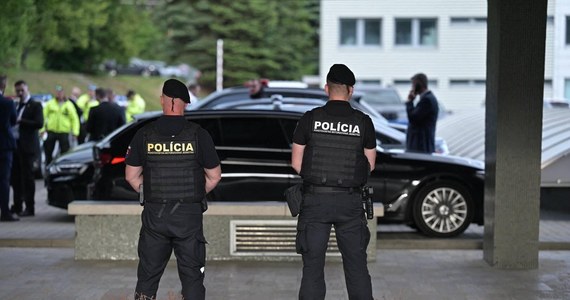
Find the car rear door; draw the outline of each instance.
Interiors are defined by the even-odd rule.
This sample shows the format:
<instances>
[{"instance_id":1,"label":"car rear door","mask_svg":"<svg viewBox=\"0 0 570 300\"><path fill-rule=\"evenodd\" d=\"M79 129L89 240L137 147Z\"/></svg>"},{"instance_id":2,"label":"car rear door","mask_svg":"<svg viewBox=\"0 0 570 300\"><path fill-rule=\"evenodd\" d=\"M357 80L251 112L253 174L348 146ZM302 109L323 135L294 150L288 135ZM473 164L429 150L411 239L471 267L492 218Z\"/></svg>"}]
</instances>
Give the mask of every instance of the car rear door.
<instances>
[{"instance_id":1,"label":"car rear door","mask_svg":"<svg viewBox=\"0 0 570 300\"><path fill-rule=\"evenodd\" d=\"M290 186L292 178L296 177L290 165L290 139L282 121L278 117L265 113L249 115L244 114L234 115L221 115L215 118L201 118L193 120L211 133L221 162L222 172L222 180L213 192L213 199L227 201L281 201L283 197L283 191ZM289 124L297 122L290 120Z\"/></svg>"}]
</instances>

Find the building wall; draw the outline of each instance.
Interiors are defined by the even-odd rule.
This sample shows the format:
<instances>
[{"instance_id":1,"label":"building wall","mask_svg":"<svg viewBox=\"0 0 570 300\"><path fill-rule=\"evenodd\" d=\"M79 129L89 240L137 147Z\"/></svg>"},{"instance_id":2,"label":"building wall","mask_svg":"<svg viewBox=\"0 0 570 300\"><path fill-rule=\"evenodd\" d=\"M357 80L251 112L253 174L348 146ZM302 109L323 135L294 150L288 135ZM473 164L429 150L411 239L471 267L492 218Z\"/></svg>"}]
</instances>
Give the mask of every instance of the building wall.
<instances>
[{"instance_id":1,"label":"building wall","mask_svg":"<svg viewBox=\"0 0 570 300\"><path fill-rule=\"evenodd\" d=\"M379 79L383 85L394 85L404 99L410 89L409 78L415 73L424 72L430 80L436 82L429 87L448 110L463 110L483 106L485 97L486 57L486 30L487 0L440 0L436 1L404 0L395 1L385 0L365 0L343 1L321 0L321 25L320 74L323 85L329 67L335 63L346 63L354 72L358 80L372 80ZM395 18L437 18L437 45L432 47L395 46ZM381 46L340 46L340 20L348 18L381 18ZM549 22L547 37L545 79L552 79L553 54L553 25ZM553 0L549 4L549 12L553 11ZM469 22L451 22L459 18Z\"/></svg>"},{"instance_id":2,"label":"building wall","mask_svg":"<svg viewBox=\"0 0 570 300\"><path fill-rule=\"evenodd\" d=\"M566 18L570 16L570 1L564 0L559 0L554 2L554 30L555 32L553 42L553 50L555 59L554 63L556 67L553 70L553 93L552 97L558 99L567 98L565 99L570 99L570 83L568 89L564 86L567 79L570 82L570 44L567 44L566 35L568 29L566 23Z\"/></svg>"}]
</instances>

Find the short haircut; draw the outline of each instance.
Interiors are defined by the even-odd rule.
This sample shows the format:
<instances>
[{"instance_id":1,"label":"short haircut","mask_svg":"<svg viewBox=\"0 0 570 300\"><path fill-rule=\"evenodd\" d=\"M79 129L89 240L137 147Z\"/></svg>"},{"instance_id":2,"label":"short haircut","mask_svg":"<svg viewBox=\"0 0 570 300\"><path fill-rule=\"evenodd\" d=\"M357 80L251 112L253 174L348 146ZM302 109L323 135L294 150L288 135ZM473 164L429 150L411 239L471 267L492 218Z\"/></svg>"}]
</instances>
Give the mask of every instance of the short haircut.
<instances>
[{"instance_id":1,"label":"short haircut","mask_svg":"<svg viewBox=\"0 0 570 300\"><path fill-rule=\"evenodd\" d=\"M129 98L135 95L135 91L133 90L128 90L127 94L126 95L127 98Z\"/></svg>"},{"instance_id":2,"label":"short haircut","mask_svg":"<svg viewBox=\"0 0 570 300\"><path fill-rule=\"evenodd\" d=\"M23 80L19 80L15 82L14 86L25 85L27 86L27 83Z\"/></svg>"},{"instance_id":3,"label":"short haircut","mask_svg":"<svg viewBox=\"0 0 570 300\"><path fill-rule=\"evenodd\" d=\"M330 81L327 80L327 85L330 92L335 93L348 94L349 92L349 86L342 84L337 83Z\"/></svg>"},{"instance_id":4,"label":"short haircut","mask_svg":"<svg viewBox=\"0 0 570 300\"><path fill-rule=\"evenodd\" d=\"M415 81L419 83L423 88L427 88L428 86L428 80L427 76L423 73L417 73L410 79L413 81Z\"/></svg>"},{"instance_id":5,"label":"short haircut","mask_svg":"<svg viewBox=\"0 0 570 300\"><path fill-rule=\"evenodd\" d=\"M95 96L98 98L102 99L106 97L107 97L107 93L105 89L101 88L97 88L95 91Z\"/></svg>"}]
</instances>

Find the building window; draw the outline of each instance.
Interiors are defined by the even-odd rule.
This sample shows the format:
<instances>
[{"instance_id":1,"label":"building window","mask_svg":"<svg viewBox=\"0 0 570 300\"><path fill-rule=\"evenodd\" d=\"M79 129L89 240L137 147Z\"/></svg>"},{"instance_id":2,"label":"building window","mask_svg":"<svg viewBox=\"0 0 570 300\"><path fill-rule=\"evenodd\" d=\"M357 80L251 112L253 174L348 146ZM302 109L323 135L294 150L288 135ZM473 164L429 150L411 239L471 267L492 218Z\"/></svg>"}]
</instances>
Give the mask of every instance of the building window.
<instances>
[{"instance_id":1,"label":"building window","mask_svg":"<svg viewBox=\"0 0 570 300\"><path fill-rule=\"evenodd\" d=\"M393 85L402 88L400 87L407 86L411 86L411 79L397 79L393 80ZM428 79L428 87L429 89L433 88L437 88L438 84L438 81L434 79L435 80L432 80Z\"/></svg>"},{"instance_id":2,"label":"building window","mask_svg":"<svg viewBox=\"0 0 570 300\"><path fill-rule=\"evenodd\" d=\"M564 98L566 99L570 99L570 79L566 78L565 81L564 94Z\"/></svg>"},{"instance_id":3,"label":"building window","mask_svg":"<svg viewBox=\"0 0 570 300\"><path fill-rule=\"evenodd\" d=\"M340 22L340 44L343 45L356 45L357 36L357 32L356 19L341 19Z\"/></svg>"},{"instance_id":4,"label":"building window","mask_svg":"<svg viewBox=\"0 0 570 300\"><path fill-rule=\"evenodd\" d=\"M381 45L381 19L340 19L340 46L377 46Z\"/></svg>"},{"instance_id":5,"label":"building window","mask_svg":"<svg viewBox=\"0 0 570 300\"><path fill-rule=\"evenodd\" d=\"M356 82L357 84L366 85L381 85L381 80L379 79L365 79L361 80L357 80Z\"/></svg>"},{"instance_id":6,"label":"building window","mask_svg":"<svg viewBox=\"0 0 570 300\"><path fill-rule=\"evenodd\" d=\"M437 19L432 18L430 19L419 19L399 18L395 20L395 45L402 46L437 46Z\"/></svg>"},{"instance_id":7,"label":"building window","mask_svg":"<svg viewBox=\"0 0 570 300\"><path fill-rule=\"evenodd\" d=\"M570 45L570 16L566 16L566 27L565 25L566 31L566 45Z\"/></svg>"},{"instance_id":8,"label":"building window","mask_svg":"<svg viewBox=\"0 0 570 300\"><path fill-rule=\"evenodd\" d=\"M486 80L484 79L450 79L449 84L450 87L466 87L485 86L486 84Z\"/></svg>"},{"instance_id":9,"label":"building window","mask_svg":"<svg viewBox=\"0 0 570 300\"><path fill-rule=\"evenodd\" d=\"M488 18L484 17L451 17L450 20L450 24L453 25L460 25L479 24L485 24Z\"/></svg>"},{"instance_id":10,"label":"building window","mask_svg":"<svg viewBox=\"0 0 570 300\"><path fill-rule=\"evenodd\" d=\"M364 44L367 45L380 45L381 29L381 23L379 19L368 19L364 20Z\"/></svg>"}]
</instances>

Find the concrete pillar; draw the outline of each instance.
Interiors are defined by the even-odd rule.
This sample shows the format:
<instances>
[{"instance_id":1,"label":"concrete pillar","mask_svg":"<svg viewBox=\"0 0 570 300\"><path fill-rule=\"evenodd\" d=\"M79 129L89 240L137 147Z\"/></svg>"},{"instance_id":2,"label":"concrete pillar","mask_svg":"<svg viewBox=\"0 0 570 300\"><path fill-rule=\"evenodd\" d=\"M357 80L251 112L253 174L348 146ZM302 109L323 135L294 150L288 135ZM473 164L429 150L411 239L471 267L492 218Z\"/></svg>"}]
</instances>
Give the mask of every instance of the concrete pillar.
<instances>
[{"instance_id":1,"label":"concrete pillar","mask_svg":"<svg viewBox=\"0 0 570 300\"><path fill-rule=\"evenodd\" d=\"M547 0L488 0L487 47L486 116L485 164L486 166L485 199L484 258L490 265L505 269L538 269L538 249L541 143L542 114L545 50Z\"/></svg>"}]
</instances>

